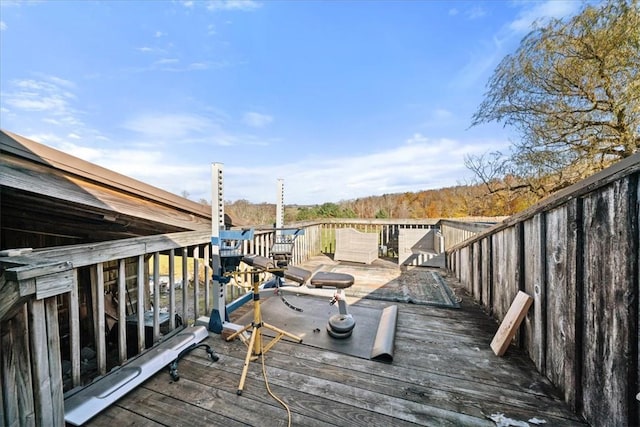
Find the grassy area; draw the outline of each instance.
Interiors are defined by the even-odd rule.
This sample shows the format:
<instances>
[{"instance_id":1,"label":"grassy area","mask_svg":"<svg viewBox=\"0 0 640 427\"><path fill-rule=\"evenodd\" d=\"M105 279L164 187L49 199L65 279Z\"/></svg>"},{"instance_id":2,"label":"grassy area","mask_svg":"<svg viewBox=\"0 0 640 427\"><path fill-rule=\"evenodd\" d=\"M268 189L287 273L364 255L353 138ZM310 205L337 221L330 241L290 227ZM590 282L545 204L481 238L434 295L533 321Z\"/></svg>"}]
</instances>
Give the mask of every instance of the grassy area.
<instances>
[{"instance_id":1,"label":"grassy area","mask_svg":"<svg viewBox=\"0 0 640 427\"><path fill-rule=\"evenodd\" d=\"M183 260L182 256L174 256L174 279L177 282L182 280L183 270ZM169 276L169 256L167 255L159 254L159 276ZM195 276L194 273L194 258L190 257L187 260L187 272L188 278L191 282ZM204 281L205 277L205 265L203 259L199 259L199 267L198 276L200 281ZM154 259L153 261L153 255L149 260L149 276L153 278Z\"/></svg>"}]
</instances>

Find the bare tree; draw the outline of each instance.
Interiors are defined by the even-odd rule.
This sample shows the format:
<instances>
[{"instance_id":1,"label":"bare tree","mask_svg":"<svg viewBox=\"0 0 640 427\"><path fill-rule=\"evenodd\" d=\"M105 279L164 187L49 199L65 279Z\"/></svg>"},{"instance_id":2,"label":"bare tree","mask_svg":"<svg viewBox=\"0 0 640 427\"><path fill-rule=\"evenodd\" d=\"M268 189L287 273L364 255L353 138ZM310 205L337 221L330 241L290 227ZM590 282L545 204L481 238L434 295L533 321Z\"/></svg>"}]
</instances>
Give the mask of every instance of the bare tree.
<instances>
[{"instance_id":1,"label":"bare tree","mask_svg":"<svg viewBox=\"0 0 640 427\"><path fill-rule=\"evenodd\" d=\"M555 191L638 151L640 147L640 8L638 0L611 0L596 7L588 5L577 15L566 22L556 19L528 34L514 53L505 57L498 66L488 84L488 90L472 121L472 125L495 121L518 129L522 139L512 145L512 154L503 166L508 166L508 171L540 195ZM490 157L468 157L467 164L488 187L495 175L490 170L499 164L492 163L497 159Z\"/></svg>"}]
</instances>

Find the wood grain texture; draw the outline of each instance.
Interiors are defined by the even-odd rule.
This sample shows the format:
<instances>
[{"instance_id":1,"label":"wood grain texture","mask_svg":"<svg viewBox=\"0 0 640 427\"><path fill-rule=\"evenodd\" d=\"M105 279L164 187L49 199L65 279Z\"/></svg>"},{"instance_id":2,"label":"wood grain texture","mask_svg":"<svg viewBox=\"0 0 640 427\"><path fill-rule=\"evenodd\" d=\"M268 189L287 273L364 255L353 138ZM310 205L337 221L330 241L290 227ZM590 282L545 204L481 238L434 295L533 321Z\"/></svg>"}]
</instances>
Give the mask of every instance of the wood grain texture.
<instances>
[{"instance_id":1,"label":"wood grain texture","mask_svg":"<svg viewBox=\"0 0 640 427\"><path fill-rule=\"evenodd\" d=\"M492 246L492 239L489 237L482 239L482 258L480 261L482 284L482 298L480 302L488 311L493 305L493 291Z\"/></svg>"},{"instance_id":2,"label":"wood grain texture","mask_svg":"<svg viewBox=\"0 0 640 427\"><path fill-rule=\"evenodd\" d=\"M546 343L546 278L545 261L546 255L544 242L546 234L544 214L539 214L524 222L524 259L523 278L524 292L534 297L533 309L529 310L524 322L524 348L529 354L540 373L545 373L545 345L537 345L537 343Z\"/></svg>"},{"instance_id":3,"label":"wood grain texture","mask_svg":"<svg viewBox=\"0 0 640 427\"><path fill-rule=\"evenodd\" d=\"M638 288L637 275L638 245L635 239L637 223L630 218L629 212L636 207L635 197L637 181L626 179L612 184L596 194L584 198L584 284L585 292L583 350L584 364L582 374L582 385L584 397L584 413L596 424L602 425L608 423L622 425L628 422L629 413L637 413L637 402L633 401L636 390L630 389L629 377L637 377L638 314L637 309Z\"/></svg>"},{"instance_id":4,"label":"wood grain texture","mask_svg":"<svg viewBox=\"0 0 640 427\"><path fill-rule=\"evenodd\" d=\"M52 388L49 361L48 348L48 340L44 301L33 300L28 303L29 321L30 352L31 356L33 377L34 405L38 410L36 414L36 425L43 425L54 419L54 411L52 397Z\"/></svg>"},{"instance_id":5,"label":"wood grain texture","mask_svg":"<svg viewBox=\"0 0 640 427\"><path fill-rule=\"evenodd\" d=\"M534 298L521 291L519 291L510 307L490 345L492 349L497 356L502 356L507 350L520 325L527 313L533 301Z\"/></svg>"},{"instance_id":6,"label":"wood grain texture","mask_svg":"<svg viewBox=\"0 0 640 427\"><path fill-rule=\"evenodd\" d=\"M60 356L61 352L57 297L51 297L44 300L46 329L47 333L47 358L49 370L49 378L52 408L51 406L52 416L47 422L55 426L64 424L64 406L62 370Z\"/></svg>"},{"instance_id":7,"label":"wood grain texture","mask_svg":"<svg viewBox=\"0 0 640 427\"><path fill-rule=\"evenodd\" d=\"M483 297L482 290L483 292L482 282L483 284L483 272L481 267L482 255L483 248L482 247L482 241L477 241L472 246L471 273L472 271L472 284L471 288L473 297L478 301L482 301Z\"/></svg>"},{"instance_id":8,"label":"wood grain texture","mask_svg":"<svg viewBox=\"0 0 640 427\"><path fill-rule=\"evenodd\" d=\"M390 365L282 340L265 356L266 372L271 390L289 406L292 412L292 425L317 426L347 425L352 426L495 426L487 417L500 412L513 419L526 421L535 417L555 426L576 426L585 425L558 400L549 381L536 372L524 353L515 347L507 358L496 358L487 344L495 332L496 324L465 296L460 311L400 303L394 360ZM210 425L286 425L287 415L283 408L266 392L259 359L250 367L243 396L236 396L237 382L243 367L246 348L239 342L226 342L213 335L206 341L221 355L218 362L212 363L203 351L193 351L180 362L181 381L172 382L166 372L160 372L140 387L116 403L113 409L97 416L89 425L105 425L104 416L114 425L130 418L141 417L148 421L171 425L200 425L205 418ZM369 307L379 307L388 303L362 299L358 304Z\"/></svg>"},{"instance_id":9,"label":"wood grain texture","mask_svg":"<svg viewBox=\"0 0 640 427\"><path fill-rule=\"evenodd\" d=\"M492 236L492 242L493 304L493 311L497 319L503 319L509 308L519 289L519 278L520 235L518 227L510 227L499 232Z\"/></svg>"}]
</instances>

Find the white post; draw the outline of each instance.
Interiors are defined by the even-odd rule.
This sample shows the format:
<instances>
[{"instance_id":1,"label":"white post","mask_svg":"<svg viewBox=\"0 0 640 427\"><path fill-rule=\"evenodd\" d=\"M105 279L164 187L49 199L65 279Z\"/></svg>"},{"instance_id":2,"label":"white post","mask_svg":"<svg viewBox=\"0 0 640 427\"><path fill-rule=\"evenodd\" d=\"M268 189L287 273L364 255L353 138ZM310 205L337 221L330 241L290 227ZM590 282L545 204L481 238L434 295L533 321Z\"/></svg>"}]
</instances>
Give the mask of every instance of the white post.
<instances>
[{"instance_id":1,"label":"white post","mask_svg":"<svg viewBox=\"0 0 640 427\"><path fill-rule=\"evenodd\" d=\"M284 180L280 178L277 181L277 195L276 218L276 223L275 225L276 229L283 228L284 222Z\"/></svg>"},{"instance_id":2,"label":"white post","mask_svg":"<svg viewBox=\"0 0 640 427\"><path fill-rule=\"evenodd\" d=\"M223 174L223 167L222 163L212 163L212 189L211 242L211 262L213 278L213 290L214 294L213 309L211 316L218 316L217 319L210 319L210 325L217 322L221 325L225 322L226 312L226 302L225 293L226 285L217 280L222 274L221 268L220 251L221 240L220 237L220 231L225 229L224 218Z\"/></svg>"}]
</instances>

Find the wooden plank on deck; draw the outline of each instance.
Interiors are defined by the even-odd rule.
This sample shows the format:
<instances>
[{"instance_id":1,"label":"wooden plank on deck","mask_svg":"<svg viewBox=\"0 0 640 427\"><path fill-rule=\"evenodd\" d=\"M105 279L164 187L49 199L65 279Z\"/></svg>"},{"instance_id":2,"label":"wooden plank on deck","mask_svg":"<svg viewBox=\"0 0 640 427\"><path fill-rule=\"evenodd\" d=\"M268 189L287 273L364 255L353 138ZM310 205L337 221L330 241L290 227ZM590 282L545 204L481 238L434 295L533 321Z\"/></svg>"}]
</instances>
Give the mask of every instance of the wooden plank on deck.
<instances>
[{"instance_id":1,"label":"wooden plank on deck","mask_svg":"<svg viewBox=\"0 0 640 427\"><path fill-rule=\"evenodd\" d=\"M520 325L533 301L532 297L521 291L519 291L516 296L497 332L491 344L491 348L497 356L502 356L508 348Z\"/></svg>"}]
</instances>

